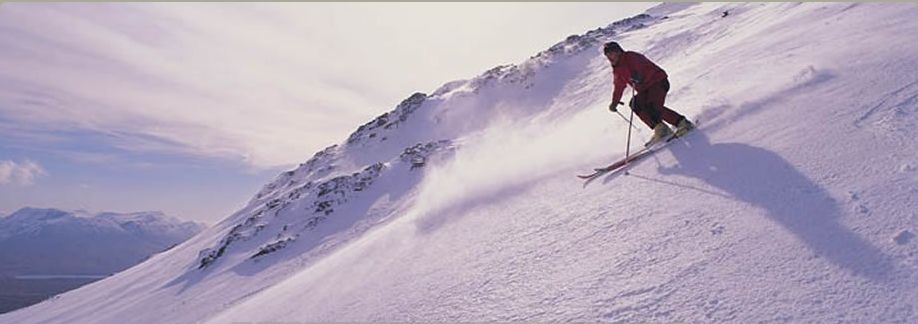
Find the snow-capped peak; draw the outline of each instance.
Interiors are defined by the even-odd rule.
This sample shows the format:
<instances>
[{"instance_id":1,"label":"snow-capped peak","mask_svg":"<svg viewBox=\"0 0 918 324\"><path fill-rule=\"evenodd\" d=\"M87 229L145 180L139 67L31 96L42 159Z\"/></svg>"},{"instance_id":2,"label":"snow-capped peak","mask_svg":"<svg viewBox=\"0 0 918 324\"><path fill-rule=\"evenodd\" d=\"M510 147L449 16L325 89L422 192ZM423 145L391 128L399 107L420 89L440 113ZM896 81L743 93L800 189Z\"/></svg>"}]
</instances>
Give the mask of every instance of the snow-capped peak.
<instances>
[{"instance_id":1,"label":"snow-capped peak","mask_svg":"<svg viewBox=\"0 0 918 324\"><path fill-rule=\"evenodd\" d=\"M203 224L187 221L183 221L158 211L126 213L103 212L95 213L84 210L67 211L53 208L39 208L25 207L4 218L0 219L0 236L14 235L18 231L25 231L34 230L50 224L65 222L80 222L102 227L117 228L121 230L135 230L142 229L146 231L161 232L175 231L190 232L197 232L205 228Z\"/></svg>"}]
</instances>

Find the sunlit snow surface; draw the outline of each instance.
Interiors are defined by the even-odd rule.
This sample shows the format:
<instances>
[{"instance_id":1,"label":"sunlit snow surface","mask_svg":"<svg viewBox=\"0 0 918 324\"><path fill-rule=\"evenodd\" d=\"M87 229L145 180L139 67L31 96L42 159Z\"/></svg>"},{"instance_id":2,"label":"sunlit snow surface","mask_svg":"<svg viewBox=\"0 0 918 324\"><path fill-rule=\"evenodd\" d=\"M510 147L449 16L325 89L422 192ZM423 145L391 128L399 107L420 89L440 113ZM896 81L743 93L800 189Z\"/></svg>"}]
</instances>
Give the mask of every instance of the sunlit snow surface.
<instances>
[{"instance_id":1,"label":"sunlit snow surface","mask_svg":"<svg viewBox=\"0 0 918 324\"><path fill-rule=\"evenodd\" d=\"M451 82L431 94L413 97L388 116L365 125L362 131L266 186L245 208L182 245L112 277L23 310L0 316L1 323L220 323L272 321L522 321L888 323L918 323L918 186L918 40L918 8L913 4L735 4L664 4L629 22L568 39L518 65L496 68L475 79ZM623 173L600 178L584 190L575 175L622 156L628 124L606 110L611 90L611 70L598 48L608 39L643 53L666 69L672 85L666 105L697 120L701 128ZM423 167L405 149L420 143L443 143L422 154ZM342 192L320 195L312 186L338 183ZM201 257L223 246L225 252L202 268ZM316 213L316 206L331 196L333 213ZM257 252L289 238L283 247L256 257ZM632 141L637 145L650 137L645 125ZM372 178L365 186L357 185L364 175ZM379 172L365 172L379 162Z\"/></svg>"}]
</instances>

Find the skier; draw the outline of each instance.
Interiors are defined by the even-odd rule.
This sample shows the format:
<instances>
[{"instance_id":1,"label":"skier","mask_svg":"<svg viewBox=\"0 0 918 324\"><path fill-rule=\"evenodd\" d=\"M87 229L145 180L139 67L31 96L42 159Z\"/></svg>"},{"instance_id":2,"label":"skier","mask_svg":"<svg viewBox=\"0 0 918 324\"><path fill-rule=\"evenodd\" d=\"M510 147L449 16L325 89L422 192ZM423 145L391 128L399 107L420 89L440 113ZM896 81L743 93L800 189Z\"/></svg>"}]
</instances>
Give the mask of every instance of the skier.
<instances>
[{"instance_id":1,"label":"skier","mask_svg":"<svg viewBox=\"0 0 918 324\"><path fill-rule=\"evenodd\" d=\"M614 88L612 102L608 107L611 112L616 112L626 85L630 85L637 93L632 99L630 104L632 111L638 115L640 119L654 131L654 135L644 146L649 146L673 135L673 131L666 123L676 126L675 136L680 136L696 127L689 120L682 115L664 106L665 98L670 86L666 72L643 55L633 51L624 51L617 42L609 42L604 45L603 51L613 68L613 78Z\"/></svg>"}]
</instances>

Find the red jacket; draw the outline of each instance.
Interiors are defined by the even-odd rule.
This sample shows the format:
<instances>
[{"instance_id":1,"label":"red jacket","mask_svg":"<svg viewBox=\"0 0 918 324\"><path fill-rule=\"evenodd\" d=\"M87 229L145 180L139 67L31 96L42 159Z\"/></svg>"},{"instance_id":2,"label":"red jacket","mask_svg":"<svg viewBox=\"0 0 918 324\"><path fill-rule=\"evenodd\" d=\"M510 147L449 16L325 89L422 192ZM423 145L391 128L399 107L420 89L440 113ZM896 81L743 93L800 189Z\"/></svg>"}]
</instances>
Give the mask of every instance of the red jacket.
<instances>
[{"instance_id":1,"label":"red jacket","mask_svg":"<svg viewBox=\"0 0 918 324\"><path fill-rule=\"evenodd\" d=\"M621 98L626 85L630 85L634 89L639 92L646 90L649 86L668 78L667 74L664 70L639 53L631 51L626 51L621 56L617 65L613 66L613 77L614 81L613 102L619 102Z\"/></svg>"}]
</instances>

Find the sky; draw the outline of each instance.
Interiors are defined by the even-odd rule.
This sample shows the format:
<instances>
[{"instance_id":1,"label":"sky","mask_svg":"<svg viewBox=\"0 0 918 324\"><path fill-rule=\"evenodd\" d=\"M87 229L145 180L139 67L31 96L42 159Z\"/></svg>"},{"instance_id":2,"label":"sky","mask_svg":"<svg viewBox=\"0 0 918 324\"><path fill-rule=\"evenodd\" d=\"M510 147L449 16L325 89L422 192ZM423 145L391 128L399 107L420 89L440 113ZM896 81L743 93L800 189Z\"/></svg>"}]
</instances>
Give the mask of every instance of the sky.
<instances>
[{"instance_id":1,"label":"sky","mask_svg":"<svg viewBox=\"0 0 918 324\"><path fill-rule=\"evenodd\" d=\"M581 34L644 11L655 3L63 3L3 3L0 7L0 214L8 214L25 206L76 210L128 212L158 210L179 218L214 223L240 208L265 184L282 171L295 167L323 148L342 141L360 125L389 110L415 92L430 93L449 81L472 78L497 65L517 64L573 34Z\"/></svg>"}]
</instances>

